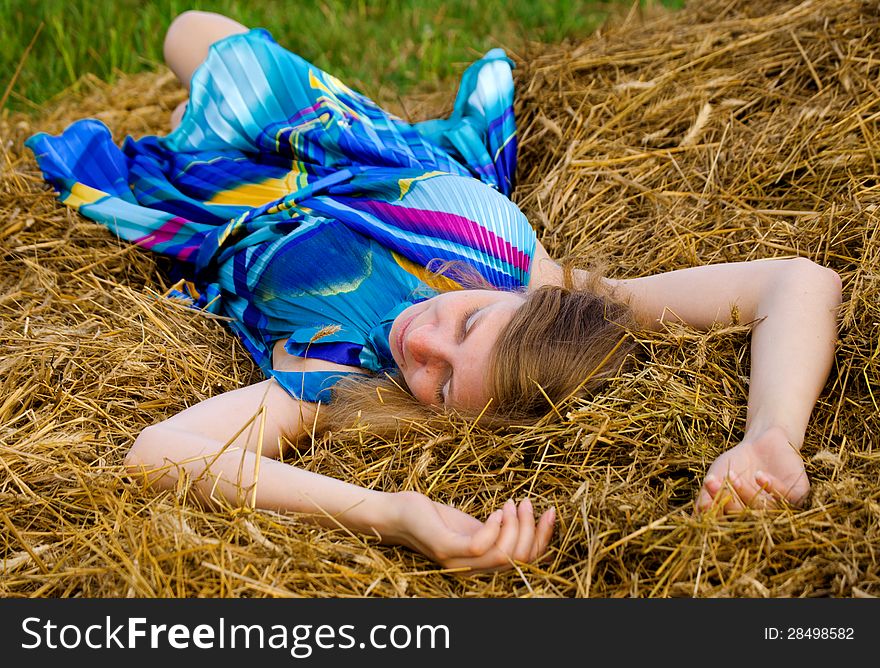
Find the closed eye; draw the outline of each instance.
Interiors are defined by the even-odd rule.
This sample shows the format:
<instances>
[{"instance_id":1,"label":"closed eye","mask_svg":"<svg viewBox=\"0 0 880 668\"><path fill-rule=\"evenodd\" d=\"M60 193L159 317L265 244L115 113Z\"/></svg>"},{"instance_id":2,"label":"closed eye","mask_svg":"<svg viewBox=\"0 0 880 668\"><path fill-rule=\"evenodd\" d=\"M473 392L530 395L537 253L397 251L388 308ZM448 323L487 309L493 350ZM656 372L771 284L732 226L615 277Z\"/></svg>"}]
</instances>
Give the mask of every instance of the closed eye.
<instances>
[{"instance_id":1,"label":"closed eye","mask_svg":"<svg viewBox=\"0 0 880 668\"><path fill-rule=\"evenodd\" d=\"M480 309L475 307L465 313L460 320L458 333L457 342L461 343L465 340L473 325L474 317ZM445 406L448 400L449 392L452 382L452 371L450 370L449 374L439 383L436 391L435 398L438 404Z\"/></svg>"},{"instance_id":2,"label":"closed eye","mask_svg":"<svg viewBox=\"0 0 880 668\"><path fill-rule=\"evenodd\" d=\"M459 343L463 342L469 332L473 322L473 317L480 309L475 307L467 312L462 318L460 324L458 340Z\"/></svg>"}]
</instances>

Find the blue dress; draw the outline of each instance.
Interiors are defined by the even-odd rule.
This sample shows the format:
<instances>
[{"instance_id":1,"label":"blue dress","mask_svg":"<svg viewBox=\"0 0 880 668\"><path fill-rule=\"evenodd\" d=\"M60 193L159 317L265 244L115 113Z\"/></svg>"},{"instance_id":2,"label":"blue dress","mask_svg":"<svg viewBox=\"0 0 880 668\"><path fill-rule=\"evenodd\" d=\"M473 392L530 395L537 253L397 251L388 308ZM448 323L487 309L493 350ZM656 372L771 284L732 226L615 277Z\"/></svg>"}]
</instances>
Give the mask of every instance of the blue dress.
<instances>
[{"instance_id":1,"label":"blue dress","mask_svg":"<svg viewBox=\"0 0 880 668\"><path fill-rule=\"evenodd\" d=\"M180 278L173 295L190 301L191 306L232 317L230 325L267 376L274 376L295 398L325 402L339 373L273 371L271 365L273 343L285 339L287 352L379 372L394 369L387 336L395 316L412 303L457 285L431 276L430 268L449 260L464 261L498 289L516 289L527 285L537 237L509 196L517 159L511 64L502 51L495 48L465 71L451 117L411 124L396 118L338 80L278 45L266 30L256 29L217 41L192 77L190 102L179 126L165 137L128 138L117 148L105 124L92 119L77 121L58 137L40 133L27 140L47 181L57 190L60 200L128 241L173 258Z\"/></svg>"}]
</instances>

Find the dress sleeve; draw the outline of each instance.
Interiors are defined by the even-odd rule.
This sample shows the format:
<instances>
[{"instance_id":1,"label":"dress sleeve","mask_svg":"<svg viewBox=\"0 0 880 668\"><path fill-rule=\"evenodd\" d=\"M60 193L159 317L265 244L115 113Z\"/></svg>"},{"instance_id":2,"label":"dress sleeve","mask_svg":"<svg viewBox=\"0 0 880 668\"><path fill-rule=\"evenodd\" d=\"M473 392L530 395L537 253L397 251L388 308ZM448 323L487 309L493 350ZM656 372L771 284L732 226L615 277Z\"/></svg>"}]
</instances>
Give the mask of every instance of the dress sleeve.
<instances>
[{"instance_id":1,"label":"dress sleeve","mask_svg":"<svg viewBox=\"0 0 880 668\"><path fill-rule=\"evenodd\" d=\"M271 370L267 374L276 380L289 395L298 400L315 403L329 403L332 396L332 387L343 377L357 372L325 371L310 371L306 372Z\"/></svg>"}]
</instances>

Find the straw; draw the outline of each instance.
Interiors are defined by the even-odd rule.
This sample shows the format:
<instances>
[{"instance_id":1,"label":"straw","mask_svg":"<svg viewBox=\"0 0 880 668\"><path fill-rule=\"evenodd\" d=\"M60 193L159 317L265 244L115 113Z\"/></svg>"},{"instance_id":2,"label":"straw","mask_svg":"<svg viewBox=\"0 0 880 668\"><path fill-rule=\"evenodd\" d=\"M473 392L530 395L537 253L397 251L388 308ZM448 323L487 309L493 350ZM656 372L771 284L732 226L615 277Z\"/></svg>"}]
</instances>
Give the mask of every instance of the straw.
<instances>
[{"instance_id":1,"label":"straw","mask_svg":"<svg viewBox=\"0 0 880 668\"><path fill-rule=\"evenodd\" d=\"M376 539L311 525L294 516L246 508L202 508L182 480L176 491L156 494L126 477L122 458L141 429L206 398L263 378L224 324L160 298L170 284L163 259L127 246L101 227L63 208L46 188L23 139L36 131L58 132L75 119L91 115L107 122L116 138L168 132L168 116L185 95L167 70L122 78L112 86L89 77L37 119L5 113L0 119L0 509L0 595L8 597L126 596L217 597L860 597L880 594L876 546L880 543L880 208L879 16L873 3L847 0L793 2L712 0L675 12L634 12L579 44L532 45L515 54L520 158L516 199L551 253L605 266L612 277L631 277L698 264L800 255L835 268L844 281L842 324L834 369L813 413L802 452L813 489L804 506L723 518L694 515L694 499L710 462L742 437L748 384L748 333L743 325L700 333L681 326L639 338L637 364L590 401L570 400L540 424L495 435L452 419L444 431L426 425L397 440L380 440L363 427L317 439L307 450L285 454L285 462L387 492L414 488L484 519L508 497L532 497L537 511L556 504L559 519L547 561L499 574L454 574L403 548L379 546ZM378 101L414 120L449 111L454 92L449 95Z\"/></svg>"}]
</instances>

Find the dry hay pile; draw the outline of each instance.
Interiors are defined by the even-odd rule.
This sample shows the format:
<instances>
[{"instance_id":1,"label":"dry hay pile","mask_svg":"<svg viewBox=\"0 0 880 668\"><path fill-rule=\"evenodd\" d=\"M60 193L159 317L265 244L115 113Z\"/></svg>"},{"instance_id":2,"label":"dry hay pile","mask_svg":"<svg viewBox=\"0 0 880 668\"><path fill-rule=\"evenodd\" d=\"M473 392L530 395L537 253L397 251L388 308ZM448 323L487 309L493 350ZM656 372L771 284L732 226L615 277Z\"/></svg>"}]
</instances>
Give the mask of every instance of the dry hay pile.
<instances>
[{"instance_id":1,"label":"dry hay pile","mask_svg":"<svg viewBox=\"0 0 880 668\"><path fill-rule=\"evenodd\" d=\"M709 463L743 434L748 374L748 338L740 327L702 334L680 328L641 341L642 363L594 400L566 405L542 424L494 436L455 423L439 434L425 429L401 442L381 441L362 431L320 440L291 460L300 466L385 490L414 488L482 517L506 498L532 495L539 510L553 502L560 511L548 563L500 574L447 574L414 553L267 512L237 509L204 512L187 498L185 485L174 493L152 494L125 478L119 463L140 429L206 397L261 378L223 324L156 298L166 287L162 262L60 206L44 185L23 140L36 129L57 132L73 119L93 115L108 122L117 137L166 132L168 113L184 95L167 72L129 78L114 86L85 81L86 95L70 96L39 120L5 117L0 133L5 157L0 178L0 343L0 594L7 596L117 596L730 597L873 596L880 593L878 574L880 342L878 207L880 17L873 1L735 2L700 2L680 13L630 17L581 44L522 53L516 73L522 151L517 199L552 252L605 260L611 276L628 277L703 263L800 254L837 269L845 283L842 327L835 368L820 399L802 450L813 487L805 507L717 519L693 516L693 498Z\"/></svg>"}]
</instances>

